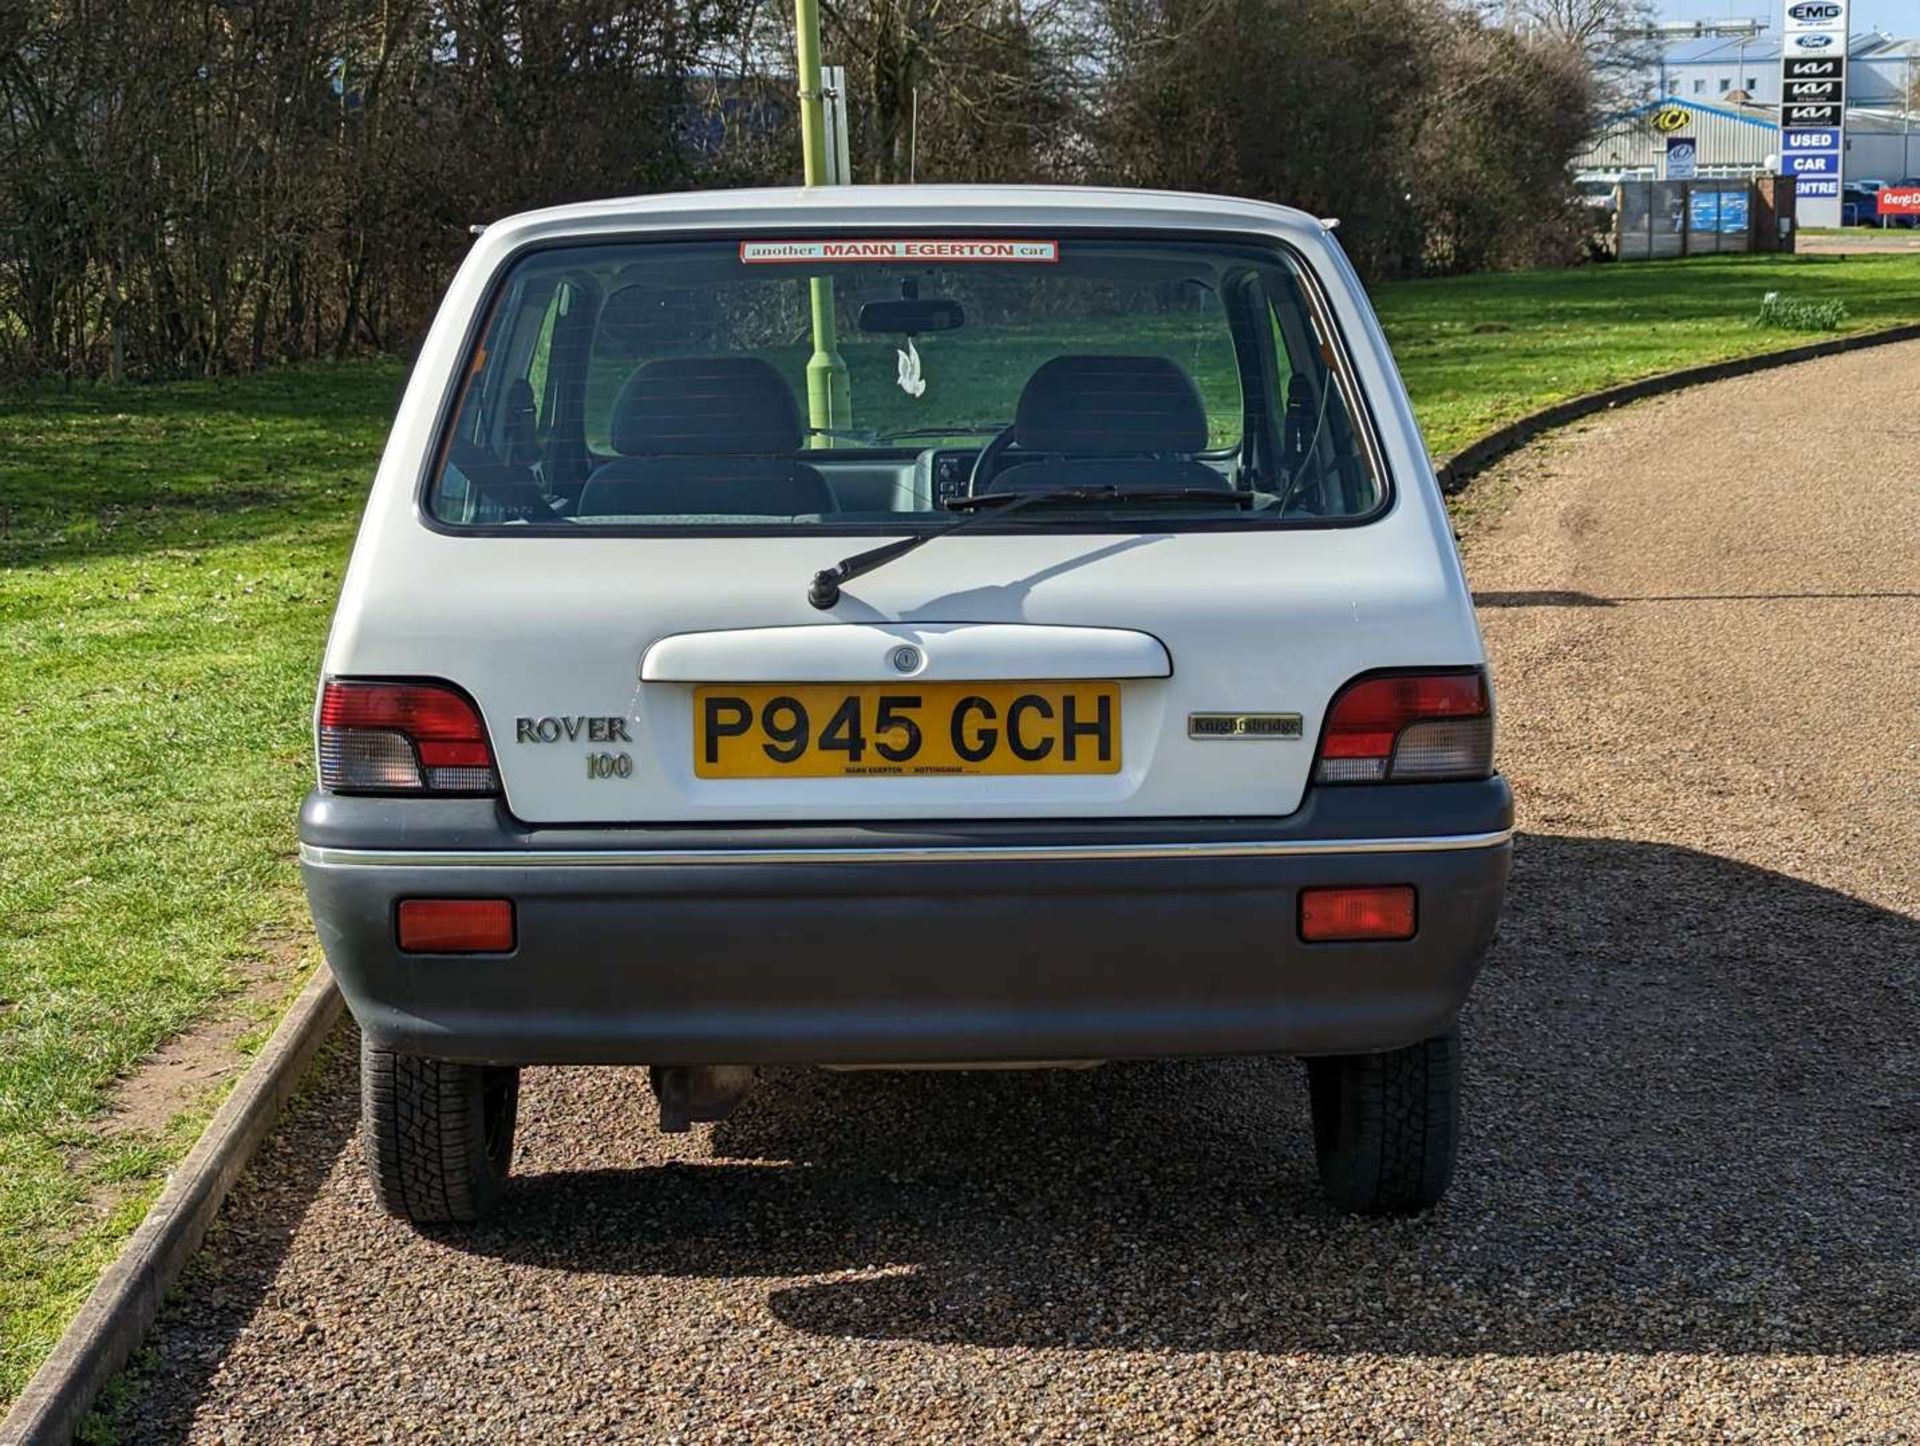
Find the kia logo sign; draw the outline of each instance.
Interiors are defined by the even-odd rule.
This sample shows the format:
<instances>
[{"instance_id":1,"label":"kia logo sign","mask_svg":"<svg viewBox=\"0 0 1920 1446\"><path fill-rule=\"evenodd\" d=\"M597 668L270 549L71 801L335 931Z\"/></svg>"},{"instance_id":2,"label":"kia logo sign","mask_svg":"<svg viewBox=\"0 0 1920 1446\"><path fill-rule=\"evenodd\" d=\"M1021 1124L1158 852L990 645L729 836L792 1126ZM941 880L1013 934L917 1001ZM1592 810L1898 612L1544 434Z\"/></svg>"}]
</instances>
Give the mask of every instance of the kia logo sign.
<instances>
[{"instance_id":1,"label":"kia logo sign","mask_svg":"<svg viewBox=\"0 0 1920 1446\"><path fill-rule=\"evenodd\" d=\"M1796 21L1806 23L1839 20L1844 12L1842 6L1832 0L1803 0L1788 7L1787 16Z\"/></svg>"},{"instance_id":2,"label":"kia logo sign","mask_svg":"<svg viewBox=\"0 0 1920 1446\"><path fill-rule=\"evenodd\" d=\"M1807 34L1793 37L1791 42L1794 47L1805 50L1822 50L1833 44L1833 37L1822 34Z\"/></svg>"}]
</instances>

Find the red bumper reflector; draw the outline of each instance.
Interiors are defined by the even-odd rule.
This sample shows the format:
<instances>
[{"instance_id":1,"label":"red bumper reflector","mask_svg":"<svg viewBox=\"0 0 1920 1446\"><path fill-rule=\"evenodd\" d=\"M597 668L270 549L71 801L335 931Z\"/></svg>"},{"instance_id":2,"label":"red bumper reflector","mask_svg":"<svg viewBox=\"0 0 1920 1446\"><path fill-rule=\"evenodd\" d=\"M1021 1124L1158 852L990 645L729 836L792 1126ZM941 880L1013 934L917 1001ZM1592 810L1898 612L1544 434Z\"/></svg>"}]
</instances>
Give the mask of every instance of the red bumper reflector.
<instances>
[{"instance_id":1,"label":"red bumper reflector","mask_svg":"<svg viewBox=\"0 0 1920 1446\"><path fill-rule=\"evenodd\" d=\"M510 953L516 945L513 904L507 899L413 899L400 902L397 913L396 936L400 950L416 953Z\"/></svg>"},{"instance_id":2,"label":"red bumper reflector","mask_svg":"<svg viewBox=\"0 0 1920 1446\"><path fill-rule=\"evenodd\" d=\"M1303 889L1300 894L1300 937L1307 942L1382 940L1405 940L1414 936L1416 919L1416 895L1413 886L1372 886L1364 887L1328 887Z\"/></svg>"}]
</instances>

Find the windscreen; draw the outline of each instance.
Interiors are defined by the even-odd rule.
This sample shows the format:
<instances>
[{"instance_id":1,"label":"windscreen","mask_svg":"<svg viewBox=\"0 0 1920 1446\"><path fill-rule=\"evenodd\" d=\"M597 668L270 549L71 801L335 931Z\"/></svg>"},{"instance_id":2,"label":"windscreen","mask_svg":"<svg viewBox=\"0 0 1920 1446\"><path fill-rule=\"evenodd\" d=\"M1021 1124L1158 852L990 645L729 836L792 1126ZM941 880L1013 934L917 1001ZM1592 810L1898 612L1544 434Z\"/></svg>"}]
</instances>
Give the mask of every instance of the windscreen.
<instances>
[{"instance_id":1,"label":"windscreen","mask_svg":"<svg viewBox=\"0 0 1920 1446\"><path fill-rule=\"evenodd\" d=\"M1384 505L1384 486L1366 446L1358 395L1296 258L1277 246L1145 237L832 237L632 242L540 248L511 263L464 369L461 393L427 490L429 513L445 527L577 530L740 527L907 532L1038 492L1050 495L1020 509L1029 522L1059 506L1098 523L1171 521L1250 527L1362 520Z\"/></svg>"}]
</instances>

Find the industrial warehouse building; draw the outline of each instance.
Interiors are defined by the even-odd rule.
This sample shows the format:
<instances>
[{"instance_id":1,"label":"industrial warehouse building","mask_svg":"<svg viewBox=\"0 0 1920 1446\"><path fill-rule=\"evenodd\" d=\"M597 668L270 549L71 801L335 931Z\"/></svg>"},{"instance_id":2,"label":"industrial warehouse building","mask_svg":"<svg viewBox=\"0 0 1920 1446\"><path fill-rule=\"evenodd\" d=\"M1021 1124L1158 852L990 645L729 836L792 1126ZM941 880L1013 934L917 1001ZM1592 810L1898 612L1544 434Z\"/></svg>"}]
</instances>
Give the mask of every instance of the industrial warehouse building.
<instances>
[{"instance_id":1,"label":"industrial warehouse building","mask_svg":"<svg viewBox=\"0 0 1920 1446\"><path fill-rule=\"evenodd\" d=\"M1574 163L1580 179L1657 178L1670 134L1686 134L1696 140L1699 175L1715 177L1751 177L1770 173L1780 146L1777 108L1733 102L1721 105L1668 100L1645 103L1610 122ZM1685 126L1673 130L1662 125L1663 114L1673 110L1684 110L1689 118Z\"/></svg>"},{"instance_id":2,"label":"industrial warehouse building","mask_svg":"<svg viewBox=\"0 0 1920 1446\"><path fill-rule=\"evenodd\" d=\"M1613 118L1576 159L1573 166L1582 185L1593 191L1621 178L1657 178L1670 134L1684 134L1696 140L1698 174L1703 177L1747 177L1768 174L1777 168L1779 150L1780 44L1765 35L1759 22L1747 22L1746 33L1686 38L1664 50L1648 88L1659 97ZM1920 174L1920 41L1870 33L1850 38L1844 179L1894 181ZM1677 127L1667 113L1685 111L1687 123Z\"/></svg>"},{"instance_id":3,"label":"industrial warehouse building","mask_svg":"<svg viewBox=\"0 0 1920 1446\"><path fill-rule=\"evenodd\" d=\"M1683 40L1665 49L1658 63L1657 93L1681 101L1720 102L1737 96L1748 101L1776 105L1780 102L1780 42L1759 32L1752 35L1722 35ZM1920 38L1901 39L1874 32L1851 35L1848 50L1848 90L1851 101L1863 107L1898 112L1920 78ZM1755 31L1762 30L1758 22L1748 22Z\"/></svg>"}]
</instances>

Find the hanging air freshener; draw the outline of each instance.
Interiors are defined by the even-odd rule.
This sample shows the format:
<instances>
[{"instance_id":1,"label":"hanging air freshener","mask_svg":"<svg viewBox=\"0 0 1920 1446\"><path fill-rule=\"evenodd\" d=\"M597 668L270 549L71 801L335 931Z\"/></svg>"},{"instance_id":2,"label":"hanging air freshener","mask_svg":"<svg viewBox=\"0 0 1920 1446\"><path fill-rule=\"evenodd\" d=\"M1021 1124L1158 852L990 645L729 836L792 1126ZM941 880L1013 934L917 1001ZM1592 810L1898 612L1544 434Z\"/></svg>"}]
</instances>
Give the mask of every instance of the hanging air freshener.
<instances>
[{"instance_id":1,"label":"hanging air freshener","mask_svg":"<svg viewBox=\"0 0 1920 1446\"><path fill-rule=\"evenodd\" d=\"M908 336L904 350L897 350L898 364L897 380L901 390L908 395L916 398L922 396L926 389L921 360L913 339Z\"/></svg>"}]
</instances>

